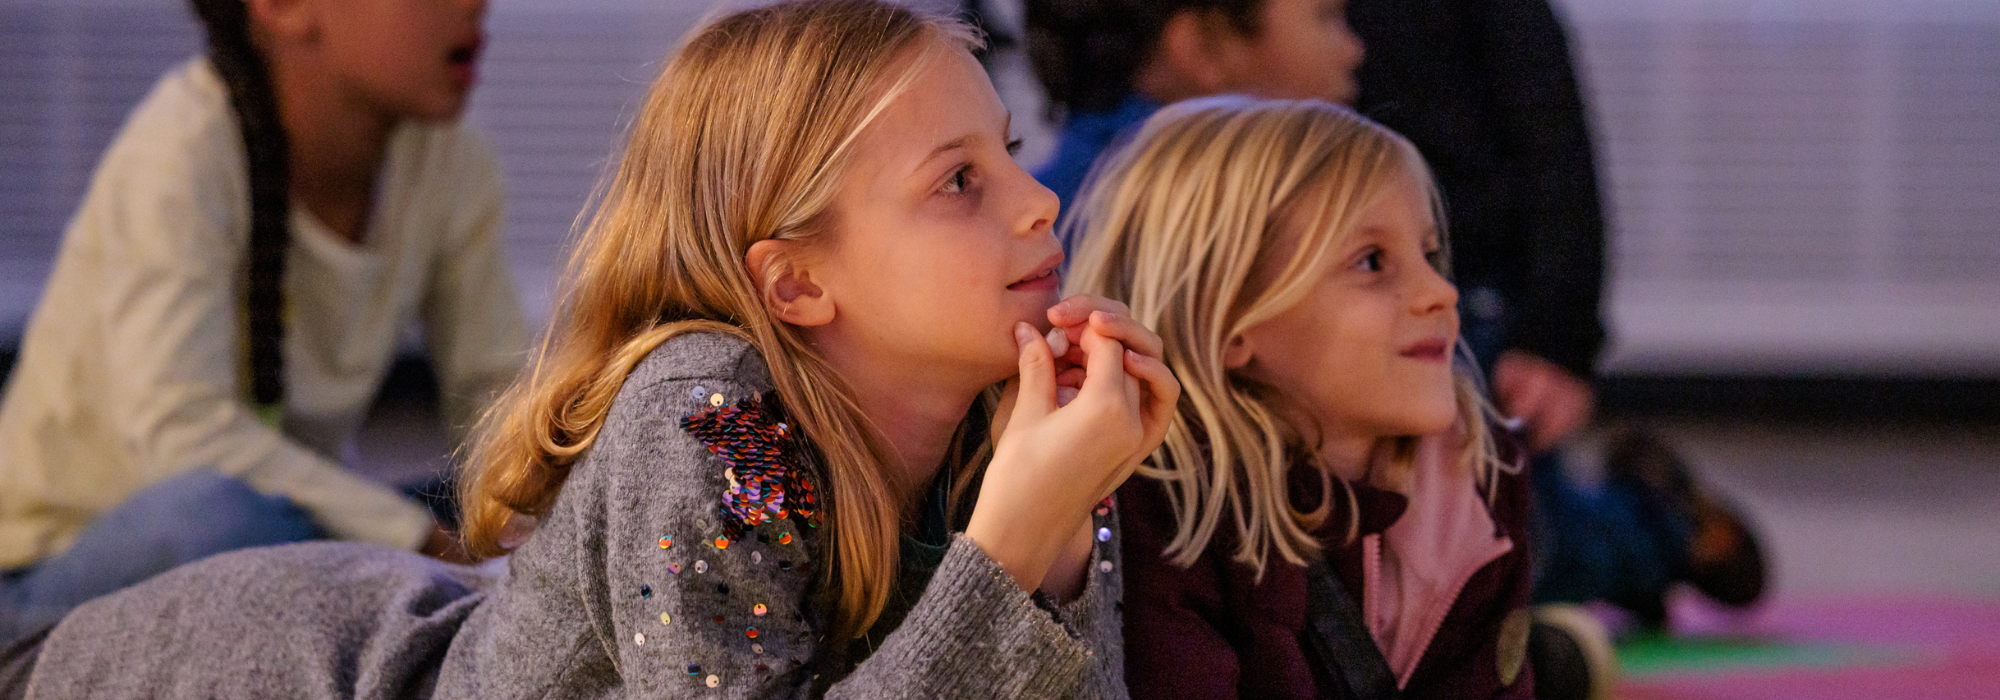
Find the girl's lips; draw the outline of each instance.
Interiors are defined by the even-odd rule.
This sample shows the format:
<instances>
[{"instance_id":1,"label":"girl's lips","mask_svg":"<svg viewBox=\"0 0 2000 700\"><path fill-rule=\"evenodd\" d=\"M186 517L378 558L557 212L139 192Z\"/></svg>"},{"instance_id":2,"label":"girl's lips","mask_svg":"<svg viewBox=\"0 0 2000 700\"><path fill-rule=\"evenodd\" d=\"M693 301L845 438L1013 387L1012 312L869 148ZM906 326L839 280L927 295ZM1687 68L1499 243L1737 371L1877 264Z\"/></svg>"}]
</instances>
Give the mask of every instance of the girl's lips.
<instances>
[{"instance_id":1,"label":"girl's lips","mask_svg":"<svg viewBox=\"0 0 2000 700\"><path fill-rule=\"evenodd\" d=\"M1405 357L1426 361L1445 361L1448 357L1449 343L1443 339L1434 338L1417 342L1403 349L1399 354Z\"/></svg>"},{"instance_id":2,"label":"girl's lips","mask_svg":"<svg viewBox=\"0 0 2000 700\"><path fill-rule=\"evenodd\" d=\"M1055 289L1060 281L1055 273L1063 259L1062 253L1058 252L1048 258L1031 273L1017 282L1008 285L1008 289L1016 291L1046 291Z\"/></svg>"},{"instance_id":3,"label":"girl's lips","mask_svg":"<svg viewBox=\"0 0 2000 700\"><path fill-rule=\"evenodd\" d=\"M1008 289L1015 291L1043 291L1054 290L1057 286L1059 279L1052 268L1038 274L1009 285Z\"/></svg>"}]
</instances>

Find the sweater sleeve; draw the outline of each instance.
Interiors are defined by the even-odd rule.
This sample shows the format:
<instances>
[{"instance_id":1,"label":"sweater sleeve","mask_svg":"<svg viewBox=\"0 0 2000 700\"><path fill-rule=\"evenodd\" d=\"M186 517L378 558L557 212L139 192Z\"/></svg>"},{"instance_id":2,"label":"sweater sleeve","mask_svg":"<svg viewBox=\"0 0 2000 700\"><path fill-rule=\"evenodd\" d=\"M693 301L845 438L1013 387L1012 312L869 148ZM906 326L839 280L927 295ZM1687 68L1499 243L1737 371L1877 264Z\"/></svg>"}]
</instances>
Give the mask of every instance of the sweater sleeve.
<instances>
[{"instance_id":1,"label":"sweater sleeve","mask_svg":"<svg viewBox=\"0 0 2000 700\"><path fill-rule=\"evenodd\" d=\"M340 539L369 540L411 550L420 544L432 521L421 506L322 457L260 421L241 396L238 311L240 265L247 234L242 178L221 177L241 153L201 142L163 137L131 140L107 156L75 225L100 228L103 287L94 301L107 343L105 367L114 374L111 410L118 434L151 480L202 466L242 479L259 491L287 496L312 514L318 524Z\"/></svg>"},{"instance_id":2,"label":"sweater sleeve","mask_svg":"<svg viewBox=\"0 0 2000 700\"><path fill-rule=\"evenodd\" d=\"M704 366L762 366L746 343L716 335L692 335L670 340L629 377L591 453L565 490L554 517L575 520L578 528L549 522L543 530L576 532L572 550L585 604L626 695L637 697L783 698L809 695L817 656L827 649L826 614L813 590L829 523L811 524L796 511L802 496L786 492L785 516L758 523L735 520L742 529L733 533L725 495L737 487L767 489L741 466L724 460L734 447L711 448L683 427L682 418L706 409L741 406L769 388L753 371L719 375L688 371ZM826 694L836 698L1068 697L1078 695L1096 646L1106 645L1103 610L1116 596L1086 589L1091 631L1080 631L1059 612L1039 605L976 545L961 535L954 536L926 591L899 627L860 665Z\"/></svg>"},{"instance_id":3,"label":"sweater sleeve","mask_svg":"<svg viewBox=\"0 0 2000 700\"><path fill-rule=\"evenodd\" d=\"M437 247L430 284L421 304L427 350L438 373L445 417L454 435L461 438L477 419L480 411L512 381L520 367L529 339L502 238L503 198L498 169L485 145L469 131L453 132L453 150L448 171L460 193L445 245Z\"/></svg>"}]
</instances>

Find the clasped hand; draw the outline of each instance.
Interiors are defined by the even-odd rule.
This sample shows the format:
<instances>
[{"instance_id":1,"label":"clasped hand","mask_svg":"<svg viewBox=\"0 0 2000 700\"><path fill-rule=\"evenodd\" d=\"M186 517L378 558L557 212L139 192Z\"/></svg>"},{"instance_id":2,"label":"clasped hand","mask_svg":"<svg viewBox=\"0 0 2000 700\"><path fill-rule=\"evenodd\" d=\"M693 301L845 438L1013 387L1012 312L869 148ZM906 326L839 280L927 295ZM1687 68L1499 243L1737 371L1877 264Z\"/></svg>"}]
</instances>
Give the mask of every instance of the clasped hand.
<instances>
[{"instance_id":1,"label":"clasped hand","mask_svg":"<svg viewBox=\"0 0 2000 700\"><path fill-rule=\"evenodd\" d=\"M1027 590L1042 586L1058 558L1075 565L1079 529L1087 534L1090 508L1116 490L1161 443L1179 398L1179 384L1162 360L1160 337L1132 319L1123 303L1081 294L1052 307L1047 314L1055 330L1046 338L1025 322L1013 329L1019 349L1019 375L1008 383L992 429L997 443L966 533ZM1088 557L1088 534L1082 536L1082 555Z\"/></svg>"}]
</instances>

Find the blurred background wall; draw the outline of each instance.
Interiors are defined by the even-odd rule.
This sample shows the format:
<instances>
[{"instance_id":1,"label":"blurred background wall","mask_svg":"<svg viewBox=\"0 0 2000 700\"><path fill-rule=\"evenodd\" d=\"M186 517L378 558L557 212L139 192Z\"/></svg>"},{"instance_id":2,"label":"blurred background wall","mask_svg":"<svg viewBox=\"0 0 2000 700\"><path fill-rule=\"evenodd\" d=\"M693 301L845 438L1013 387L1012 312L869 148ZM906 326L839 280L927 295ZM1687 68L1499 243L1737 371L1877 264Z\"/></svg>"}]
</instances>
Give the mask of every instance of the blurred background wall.
<instances>
[{"instance_id":1,"label":"blurred background wall","mask_svg":"<svg viewBox=\"0 0 2000 700\"><path fill-rule=\"evenodd\" d=\"M1733 376L2000 377L2000 4L1986 0L1762 0L1561 0L1592 109L1612 225L1607 313L1615 339L1605 367L1613 376ZM616 145L623 121L677 38L712 7L706 0L493 0L488 23L491 40L469 117L494 143L509 181L511 248L533 319L544 319L565 236ZM0 0L0 348L11 347L33 306L65 225L105 144L158 74L200 50L200 32L178 0ZM1037 89L1017 51L996 57L997 80L1021 123L1042 115ZM1049 152L1047 125L1027 123L1023 160L1031 164ZM1018 23L1013 0L988 0L986 7L1001 32Z\"/></svg>"}]
</instances>

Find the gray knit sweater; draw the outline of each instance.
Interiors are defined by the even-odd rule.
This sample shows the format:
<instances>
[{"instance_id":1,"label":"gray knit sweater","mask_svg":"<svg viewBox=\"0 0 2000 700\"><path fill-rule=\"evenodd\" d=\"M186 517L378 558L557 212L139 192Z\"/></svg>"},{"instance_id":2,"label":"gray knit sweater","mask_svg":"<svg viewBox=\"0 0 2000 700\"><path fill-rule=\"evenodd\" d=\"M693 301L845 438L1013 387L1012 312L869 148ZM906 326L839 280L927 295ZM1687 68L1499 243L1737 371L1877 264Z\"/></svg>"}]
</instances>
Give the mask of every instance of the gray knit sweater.
<instances>
[{"instance_id":1,"label":"gray knit sweater","mask_svg":"<svg viewBox=\"0 0 2000 700\"><path fill-rule=\"evenodd\" d=\"M1117 603L1121 586L1114 513L1098 508L1098 544L1084 596L1059 608L1037 604L970 540L954 535L940 565L902 623L852 670L825 660L841 651L828 641L811 583L827 525L811 526L795 486L787 508L725 510L725 494L768 492L722 458L734 448L692 436L681 418L706 410L736 406L772 390L766 364L746 343L718 334L690 334L666 342L629 375L590 454L576 464L553 508L497 581L410 554L367 545L321 543L252 550L210 558L84 606L65 620L46 641L30 681L30 698L610 698L623 697L792 698L812 695L816 673L846 674L826 689L828 698L1124 698Z\"/></svg>"}]
</instances>

